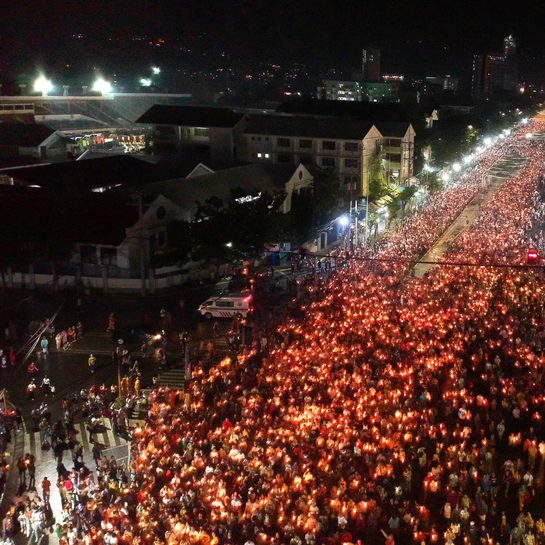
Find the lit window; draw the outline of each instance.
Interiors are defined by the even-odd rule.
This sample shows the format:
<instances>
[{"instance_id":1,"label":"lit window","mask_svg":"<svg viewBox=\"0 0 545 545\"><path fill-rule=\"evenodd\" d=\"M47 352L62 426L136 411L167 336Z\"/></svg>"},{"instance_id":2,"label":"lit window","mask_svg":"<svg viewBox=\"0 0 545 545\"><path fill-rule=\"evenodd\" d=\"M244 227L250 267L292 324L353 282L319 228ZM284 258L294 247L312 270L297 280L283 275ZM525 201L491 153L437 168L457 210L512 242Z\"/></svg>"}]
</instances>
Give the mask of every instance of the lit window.
<instances>
[{"instance_id":1,"label":"lit window","mask_svg":"<svg viewBox=\"0 0 545 545\"><path fill-rule=\"evenodd\" d=\"M257 157L260 158L262 158L263 153L262 155L262 153L257 153Z\"/></svg>"},{"instance_id":2,"label":"lit window","mask_svg":"<svg viewBox=\"0 0 545 545\"><path fill-rule=\"evenodd\" d=\"M264 157L268 159L269 157L270 159L270 154L269 153L265 153L264 156Z\"/></svg>"}]
</instances>

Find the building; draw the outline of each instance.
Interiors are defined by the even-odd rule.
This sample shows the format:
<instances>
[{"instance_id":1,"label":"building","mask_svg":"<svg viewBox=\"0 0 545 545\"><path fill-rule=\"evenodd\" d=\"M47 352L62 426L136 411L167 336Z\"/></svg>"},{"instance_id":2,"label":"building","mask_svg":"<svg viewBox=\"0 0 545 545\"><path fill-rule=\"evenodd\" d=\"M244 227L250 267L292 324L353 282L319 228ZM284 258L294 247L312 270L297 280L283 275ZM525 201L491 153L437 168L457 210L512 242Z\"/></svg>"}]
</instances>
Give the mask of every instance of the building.
<instances>
[{"instance_id":1,"label":"building","mask_svg":"<svg viewBox=\"0 0 545 545\"><path fill-rule=\"evenodd\" d=\"M484 84L484 56L481 54L474 54L472 58L471 73L471 95L475 97L479 97L483 94Z\"/></svg>"},{"instance_id":2,"label":"building","mask_svg":"<svg viewBox=\"0 0 545 545\"><path fill-rule=\"evenodd\" d=\"M201 150L206 150L212 159L227 160L234 160L237 156L236 144L238 135L242 130L246 122L246 115L226 108L183 106L169 106L157 105L152 107L137 119L137 123L148 126L148 140L147 147L152 153L175 152L185 147L191 147Z\"/></svg>"},{"instance_id":3,"label":"building","mask_svg":"<svg viewBox=\"0 0 545 545\"><path fill-rule=\"evenodd\" d=\"M38 160L66 160L66 140L54 130L40 124L10 123L0 123L0 164L4 161L9 161L22 158L32 158Z\"/></svg>"},{"instance_id":4,"label":"building","mask_svg":"<svg viewBox=\"0 0 545 545\"><path fill-rule=\"evenodd\" d=\"M476 96L487 95L499 90L515 92L519 89L518 74L518 62L517 57L516 42L511 34L504 39L504 45L503 52L499 53L477 54L473 55L471 71L471 95Z\"/></svg>"},{"instance_id":5,"label":"building","mask_svg":"<svg viewBox=\"0 0 545 545\"><path fill-rule=\"evenodd\" d=\"M510 35L504 38L504 89L511 92L518 91L519 87L519 83L518 64L516 42L513 36Z\"/></svg>"},{"instance_id":6,"label":"building","mask_svg":"<svg viewBox=\"0 0 545 545\"><path fill-rule=\"evenodd\" d=\"M323 168L333 168L337 172L347 191L362 195L366 194L369 177L369 163L374 154L379 153L392 181L403 181L412 176L415 133L410 123L386 123L378 124L347 117L296 115L275 115L252 116L243 134L244 140L243 150L246 161L270 163L316 165Z\"/></svg>"},{"instance_id":7,"label":"building","mask_svg":"<svg viewBox=\"0 0 545 545\"><path fill-rule=\"evenodd\" d=\"M25 256L21 253L7 272L7 285L12 286L43 286L58 282L58 286L136 291L169 287L187 281L188 275L176 264L166 267L159 265L159 258L169 250L168 226L171 221L193 221L199 203L214 196L227 203L237 191L242 203L250 202L263 191L275 197L281 213L288 213L291 209L293 195L313 186L313 176L304 165L251 164L213 172L200 162L184 178L174 177L162 180L146 161L121 156L116 157L0 171L0 176L7 171L12 181L11 185L0 185L0 213L3 219L3 234L24 238L29 233L43 233L43 241L59 240L59 245L66 247L66 258L57 258L54 265L49 261L45 243L30 257L28 266L24 265ZM108 181L101 176L109 171L114 171ZM25 229L21 228L21 218L27 218Z\"/></svg>"},{"instance_id":8,"label":"building","mask_svg":"<svg viewBox=\"0 0 545 545\"><path fill-rule=\"evenodd\" d=\"M433 87L437 88L440 91L450 91L455 94L458 92L459 86L459 78L453 77L450 75L443 76L432 76L426 77L426 82Z\"/></svg>"},{"instance_id":9,"label":"building","mask_svg":"<svg viewBox=\"0 0 545 545\"><path fill-rule=\"evenodd\" d=\"M362 84L357 81L343 81L325 80L323 88L323 98L327 100L352 101L360 101L363 99L362 90Z\"/></svg>"},{"instance_id":10,"label":"building","mask_svg":"<svg viewBox=\"0 0 545 545\"><path fill-rule=\"evenodd\" d=\"M376 83L381 82L381 53L379 48L367 48L362 50L362 73L364 82L369 83Z\"/></svg>"},{"instance_id":11,"label":"building","mask_svg":"<svg viewBox=\"0 0 545 545\"><path fill-rule=\"evenodd\" d=\"M373 83L367 82L363 84L363 92L365 99L369 102L387 103L398 102L398 89L396 85L386 82L379 82Z\"/></svg>"}]
</instances>

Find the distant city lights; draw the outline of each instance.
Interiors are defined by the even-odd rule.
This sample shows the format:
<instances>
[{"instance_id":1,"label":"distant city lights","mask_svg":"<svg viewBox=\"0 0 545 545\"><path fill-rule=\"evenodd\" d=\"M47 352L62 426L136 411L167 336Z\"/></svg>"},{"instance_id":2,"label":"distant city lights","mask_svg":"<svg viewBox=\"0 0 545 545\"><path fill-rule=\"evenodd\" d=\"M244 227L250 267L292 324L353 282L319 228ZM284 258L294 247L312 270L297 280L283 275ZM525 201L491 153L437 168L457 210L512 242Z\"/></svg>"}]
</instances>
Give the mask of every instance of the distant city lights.
<instances>
[{"instance_id":1,"label":"distant city lights","mask_svg":"<svg viewBox=\"0 0 545 545\"><path fill-rule=\"evenodd\" d=\"M142 87L151 87L152 85L152 80L149 78L140 78L139 82Z\"/></svg>"}]
</instances>

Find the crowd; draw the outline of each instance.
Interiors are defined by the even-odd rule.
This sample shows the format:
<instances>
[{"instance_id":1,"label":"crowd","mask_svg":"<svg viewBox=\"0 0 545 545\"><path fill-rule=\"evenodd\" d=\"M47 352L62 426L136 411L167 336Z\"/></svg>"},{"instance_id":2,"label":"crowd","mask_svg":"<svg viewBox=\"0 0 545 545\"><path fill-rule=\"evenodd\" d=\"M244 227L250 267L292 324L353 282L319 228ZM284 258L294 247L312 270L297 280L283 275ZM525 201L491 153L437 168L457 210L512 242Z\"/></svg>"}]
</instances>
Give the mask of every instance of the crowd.
<instances>
[{"instance_id":1,"label":"crowd","mask_svg":"<svg viewBox=\"0 0 545 545\"><path fill-rule=\"evenodd\" d=\"M524 264L545 155L542 144L525 139L519 130L487 155L458 185L430 198L430 204L385 238L377 258L406 257L403 261L352 259L349 266L308 286L303 318L289 318L267 342L266 351L249 348L207 370L196 365L187 392L158 388L152 390L146 424L133 430L131 475L99 460L100 478L75 463L66 477L78 491L65 497L69 508L62 543L160 545L335 545L348 544L545 545L545 427L542 416L545 403L545 292L541 270L510 266ZM521 172L503 183L483 201L477 220L463 231L444 259L470 261L477 266L436 267L422 279L410 278L411 261L422 255L475 195L488 186L487 170L506 152L528 159ZM537 121L525 131L544 130ZM364 251L353 257L369 257Z\"/></svg>"}]
</instances>

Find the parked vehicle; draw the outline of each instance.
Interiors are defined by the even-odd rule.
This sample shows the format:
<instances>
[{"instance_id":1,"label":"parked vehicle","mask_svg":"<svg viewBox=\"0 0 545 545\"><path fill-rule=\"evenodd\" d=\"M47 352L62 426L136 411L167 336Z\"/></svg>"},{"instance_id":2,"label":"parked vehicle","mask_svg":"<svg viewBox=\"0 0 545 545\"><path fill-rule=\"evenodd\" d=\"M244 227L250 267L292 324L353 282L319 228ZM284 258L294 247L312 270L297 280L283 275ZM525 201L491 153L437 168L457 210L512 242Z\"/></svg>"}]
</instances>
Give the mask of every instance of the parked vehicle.
<instances>
[{"instance_id":1,"label":"parked vehicle","mask_svg":"<svg viewBox=\"0 0 545 545\"><path fill-rule=\"evenodd\" d=\"M198 312L207 319L216 318L222 318L245 317L253 311L252 298L252 294L222 294L208 299L197 308Z\"/></svg>"}]
</instances>

